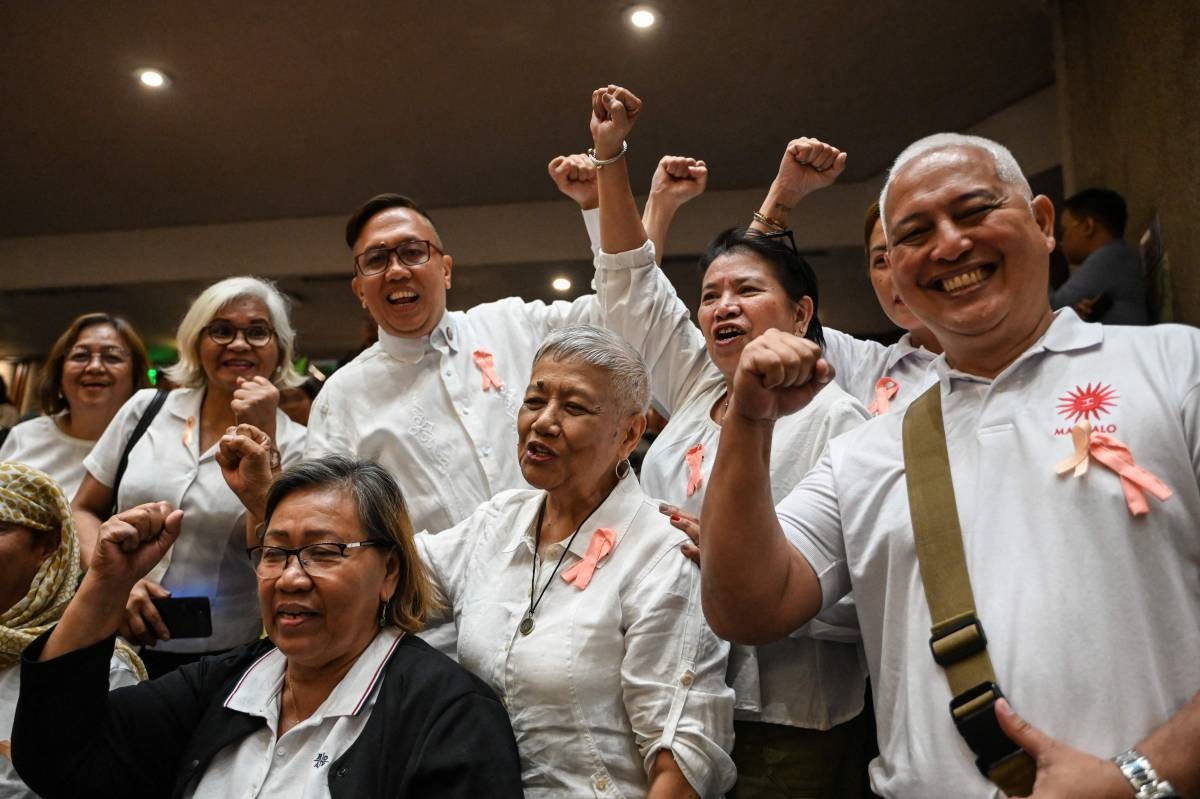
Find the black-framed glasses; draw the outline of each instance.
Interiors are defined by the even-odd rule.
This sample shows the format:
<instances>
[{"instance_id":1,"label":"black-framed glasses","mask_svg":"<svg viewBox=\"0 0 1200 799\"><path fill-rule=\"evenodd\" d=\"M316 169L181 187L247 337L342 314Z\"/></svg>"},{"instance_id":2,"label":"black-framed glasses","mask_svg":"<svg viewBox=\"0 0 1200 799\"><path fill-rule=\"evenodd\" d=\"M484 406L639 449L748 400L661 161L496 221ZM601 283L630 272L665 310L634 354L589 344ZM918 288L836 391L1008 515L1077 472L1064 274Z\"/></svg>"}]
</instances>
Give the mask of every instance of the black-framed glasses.
<instances>
[{"instance_id":1,"label":"black-framed glasses","mask_svg":"<svg viewBox=\"0 0 1200 799\"><path fill-rule=\"evenodd\" d=\"M363 547L390 547L391 543L375 540L368 540L357 542L321 542L298 548L289 548L269 546L255 546L246 550L255 572L260 579L271 579L279 577L284 573L291 558L295 556L303 571L311 576L324 574L337 569L346 559L348 551Z\"/></svg>"},{"instance_id":2,"label":"black-framed glasses","mask_svg":"<svg viewBox=\"0 0 1200 799\"><path fill-rule=\"evenodd\" d=\"M204 327L205 332L211 341L219 345L227 345L233 342L240 332L247 344L255 348L266 346L275 337L275 331L268 324L256 323L243 327L239 327L224 321L215 321Z\"/></svg>"},{"instance_id":3,"label":"black-framed glasses","mask_svg":"<svg viewBox=\"0 0 1200 799\"><path fill-rule=\"evenodd\" d=\"M799 254L792 231L789 228L784 230L758 234L760 238L767 239L778 239L781 244L786 244L793 254Z\"/></svg>"},{"instance_id":4,"label":"black-framed glasses","mask_svg":"<svg viewBox=\"0 0 1200 799\"><path fill-rule=\"evenodd\" d=\"M428 240L410 240L402 242L394 247L370 247L355 257L355 268L362 276L370 276L384 272L389 267L393 254L403 265L416 266L429 262L432 250L444 255L444 250Z\"/></svg>"}]
</instances>

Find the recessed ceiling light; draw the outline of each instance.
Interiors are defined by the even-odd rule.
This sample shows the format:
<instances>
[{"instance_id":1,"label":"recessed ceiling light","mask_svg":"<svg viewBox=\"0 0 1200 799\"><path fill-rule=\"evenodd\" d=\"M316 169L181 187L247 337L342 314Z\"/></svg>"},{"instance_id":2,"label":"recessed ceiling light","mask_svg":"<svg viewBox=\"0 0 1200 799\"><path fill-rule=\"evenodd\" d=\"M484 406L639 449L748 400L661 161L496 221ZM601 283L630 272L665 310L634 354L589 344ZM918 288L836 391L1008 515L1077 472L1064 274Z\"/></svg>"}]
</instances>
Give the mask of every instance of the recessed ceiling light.
<instances>
[{"instance_id":1,"label":"recessed ceiling light","mask_svg":"<svg viewBox=\"0 0 1200 799\"><path fill-rule=\"evenodd\" d=\"M167 87L170 83L170 79L165 73L160 70L151 68L143 68L135 71L135 75L142 86L152 89L162 89Z\"/></svg>"},{"instance_id":2,"label":"recessed ceiling light","mask_svg":"<svg viewBox=\"0 0 1200 799\"><path fill-rule=\"evenodd\" d=\"M554 289L560 292L565 292L571 289L572 285L571 281L564 277L558 277L551 282Z\"/></svg>"},{"instance_id":3,"label":"recessed ceiling light","mask_svg":"<svg viewBox=\"0 0 1200 799\"><path fill-rule=\"evenodd\" d=\"M654 9L646 5L636 5L630 7L627 12L629 22L635 27L641 29L647 29L653 27L658 21L658 14Z\"/></svg>"}]
</instances>

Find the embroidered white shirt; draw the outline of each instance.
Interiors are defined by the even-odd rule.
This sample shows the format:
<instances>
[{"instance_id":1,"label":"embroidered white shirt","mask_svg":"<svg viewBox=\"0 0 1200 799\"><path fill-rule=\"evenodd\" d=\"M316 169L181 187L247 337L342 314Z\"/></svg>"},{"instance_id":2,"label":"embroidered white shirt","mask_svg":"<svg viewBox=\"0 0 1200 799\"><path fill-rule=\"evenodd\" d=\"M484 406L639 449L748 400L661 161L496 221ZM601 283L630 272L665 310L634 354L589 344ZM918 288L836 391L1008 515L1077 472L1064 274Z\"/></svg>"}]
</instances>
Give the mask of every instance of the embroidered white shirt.
<instances>
[{"instance_id":1,"label":"embroidered white shirt","mask_svg":"<svg viewBox=\"0 0 1200 799\"><path fill-rule=\"evenodd\" d=\"M616 255L601 253L597 260L597 290L605 325L637 347L649 365L654 395L670 413L670 421L648 451L641 467L645 492L699 516L722 431L710 416L711 408L725 391L725 380L707 354L705 339L662 271L655 264L651 243L639 249ZM733 646L729 678L737 693L738 718L815 729L828 729L861 713L865 692L865 672L857 645L859 638L852 604L848 601L789 638L761 647ZM864 407L835 384L829 384L804 410L780 420L776 425L770 468L772 494L776 502L784 498L817 460L829 439L862 424L868 417ZM702 481L689 497L688 450L700 445L698 472Z\"/></svg>"},{"instance_id":2,"label":"embroidered white shirt","mask_svg":"<svg viewBox=\"0 0 1200 799\"><path fill-rule=\"evenodd\" d=\"M649 766L658 750L670 750L693 788L704 797L718 796L732 785L735 774L731 759L733 694L724 682L728 645L715 636L704 621L699 601L699 570L678 551L686 536L670 527L631 475L622 481L585 524L568 550L558 574L550 575L568 541L551 546L537 568L537 594L550 582L536 609L533 633L523 637L517 628L530 604L530 579L536 556L532 527L545 494L534 490L504 491L454 528L435 535L417 535L418 545L451 609L458 632L460 662L488 683L508 708L520 754L526 796L535 799L583 796L628 797L645 796ZM562 579L562 573L580 561L600 527L616 532L616 546L600 563L585 591Z\"/></svg>"},{"instance_id":3,"label":"embroidered white shirt","mask_svg":"<svg viewBox=\"0 0 1200 799\"><path fill-rule=\"evenodd\" d=\"M537 348L552 329L572 323L595 323L595 297L589 295L570 302L525 302L515 296L462 311L447 311L429 336L417 339L399 338L379 329L379 341L331 376L315 401L309 421L306 459L329 453L374 460L392 473L401 487L415 529L434 532L454 525L499 491L528 486L518 468L516 421ZM484 374L473 355L477 351L489 353L503 388L484 388ZM582 214L593 241L598 240L598 211Z\"/></svg>"},{"instance_id":4,"label":"embroidered white shirt","mask_svg":"<svg viewBox=\"0 0 1200 799\"><path fill-rule=\"evenodd\" d=\"M328 788L328 766L344 754L358 738L371 716L387 661L403 634L392 627L382 628L315 713L278 737L281 694L287 659L278 649L271 650L250 666L224 703L229 709L265 719L267 725L223 749L214 758L188 796L251 799L255 797L286 797L297 799L325 799L330 796Z\"/></svg>"},{"instance_id":5,"label":"embroidered white shirt","mask_svg":"<svg viewBox=\"0 0 1200 799\"><path fill-rule=\"evenodd\" d=\"M245 509L225 481L215 458L217 447L215 443L202 453L199 448L199 415L204 392L200 389L173 389L141 439L135 444L119 489L118 508L122 510L147 502L164 500L185 512L181 534L170 552L165 574L161 565L149 574L177 597L206 596L211 602L213 634L210 638L175 639L156 644L155 650L173 652L201 652L227 649L256 640L261 630L256 577L246 554ZM150 389L139 391L121 408L84 462L87 471L103 485L112 486L124 446L156 391ZM286 466L299 461L303 449L305 429L277 410L276 445Z\"/></svg>"},{"instance_id":6,"label":"embroidered white shirt","mask_svg":"<svg viewBox=\"0 0 1200 799\"><path fill-rule=\"evenodd\" d=\"M893 345L886 346L874 341L859 339L834 329L824 328L824 336L826 341L825 356L835 368L835 380L850 394L868 406L875 400L875 386L879 379L886 376L896 381L900 388L890 402L892 411L901 410L937 381L937 374L929 367L937 356L925 348L913 345L910 334L906 333Z\"/></svg>"},{"instance_id":7,"label":"embroidered white shirt","mask_svg":"<svg viewBox=\"0 0 1200 799\"><path fill-rule=\"evenodd\" d=\"M83 461L96 442L70 436L59 428L54 416L41 416L14 426L0 449L0 460L19 462L45 472L60 484L67 498L72 498L82 482L85 471Z\"/></svg>"},{"instance_id":8,"label":"embroidered white shirt","mask_svg":"<svg viewBox=\"0 0 1200 799\"><path fill-rule=\"evenodd\" d=\"M999 684L1019 712L1054 738L1097 756L1109 758L1161 725L1196 693L1200 651L1200 562L1200 331L1182 326L1112 327L1084 323L1064 308L1044 336L992 381L954 371L941 356L936 361L955 494L974 597ZM974 757L948 717L949 687L929 651L930 617L914 549L902 451L902 414L887 414L832 442L821 462L777 508L786 534L816 569L827 605L853 587L875 696L881 754L871 766L873 790L887 797L1001 797L974 767ZM1136 519L1127 510L1119 476L1095 461L1081 477L1055 474L1055 465L1074 451L1069 428L1083 418L1128 445L1134 458L1175 492L1166 502L1149 497L1149 513Z\"/></svg>"}]
</instances>

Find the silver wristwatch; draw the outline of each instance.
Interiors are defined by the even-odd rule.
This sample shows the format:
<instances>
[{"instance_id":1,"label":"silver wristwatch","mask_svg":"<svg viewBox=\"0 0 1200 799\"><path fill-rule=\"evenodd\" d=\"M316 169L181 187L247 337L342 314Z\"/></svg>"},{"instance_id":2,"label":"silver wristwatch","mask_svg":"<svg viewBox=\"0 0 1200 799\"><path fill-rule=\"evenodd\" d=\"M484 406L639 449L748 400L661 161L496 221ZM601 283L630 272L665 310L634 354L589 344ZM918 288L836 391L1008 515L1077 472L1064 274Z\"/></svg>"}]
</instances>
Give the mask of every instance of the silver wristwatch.
<instances>
[{"instance_id":1,"label":"silver wristwatch","mask_svg":"<svg viewBox=\"0 0 1200 799\"><path fill-rule=\"evenodd\" d=\"M1146 758L1136 750L1131 748L1112 758L1112 762L1116 764L1135 792L1135 799L1169 799L1177 796L1172 786L1165 780L1159 779L1155 770Z\"/></svg>"}]
</instances>

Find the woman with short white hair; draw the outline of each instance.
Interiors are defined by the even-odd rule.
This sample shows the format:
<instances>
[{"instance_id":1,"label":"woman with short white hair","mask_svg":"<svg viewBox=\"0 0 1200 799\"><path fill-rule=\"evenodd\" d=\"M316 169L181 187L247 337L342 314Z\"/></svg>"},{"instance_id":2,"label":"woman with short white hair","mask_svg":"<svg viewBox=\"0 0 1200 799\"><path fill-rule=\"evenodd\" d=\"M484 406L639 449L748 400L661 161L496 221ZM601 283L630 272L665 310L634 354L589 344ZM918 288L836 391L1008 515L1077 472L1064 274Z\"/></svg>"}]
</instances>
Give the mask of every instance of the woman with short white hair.
<instances>
[{"instance_id":1,"label":"woman with short white hair","mask_svg":"<svg viewBox=\"0 0 1200 799\"><path fill-rule=\"evenodd\" d=\"M508 709L520 752L524 792L531 799L572 796L639 797L721 796L733 783L733 692L724 683L728 647L705 624L699 602L699 570L678 550L688 538L669 524L642 490L627 459L643 433L650 395L648 374L641 356L619 336L602 328L575 324L552 332L537 352L518 418L518 460L524 478L535 488L501 492L453 528L435 535L418 534L417 543L458 629L458 659L500 695Z\"/></svg>"},{"instance_id":2,"label":"woman with short white hair","mask_svg":"<svg viewBox=\"0 0 1200 799\"><path fill-rule=\"evenodd\" d=\"M303 381L292 367L295 334L288 313L288 302L272 283L255 277L232 277L211 285L193 302L177 330L178 361L166 374L180 388L167 394L157 413L155 390L138 391L118 412L84 463L87 473L73 503L86 565L103 520L111 514L146 502L165 501L185 511L181 541L131 592L122 635L155 648L143 650L148 669L153 677L210 653L227 650L255 639L261 630L254 574L244 559L245 512L229 488L215 459L219 438L236 423L250 423L269 434L279 463L300 460L305 431L277 409L279 389ZM206 596L211 606L212 634L203 638L174 639L151 600L171 597ZM156 413L131 450L126 448L140 420L149 413ZM121 464L127 455L127 468L118 481Z\"/></svg>"}]
</instances>

